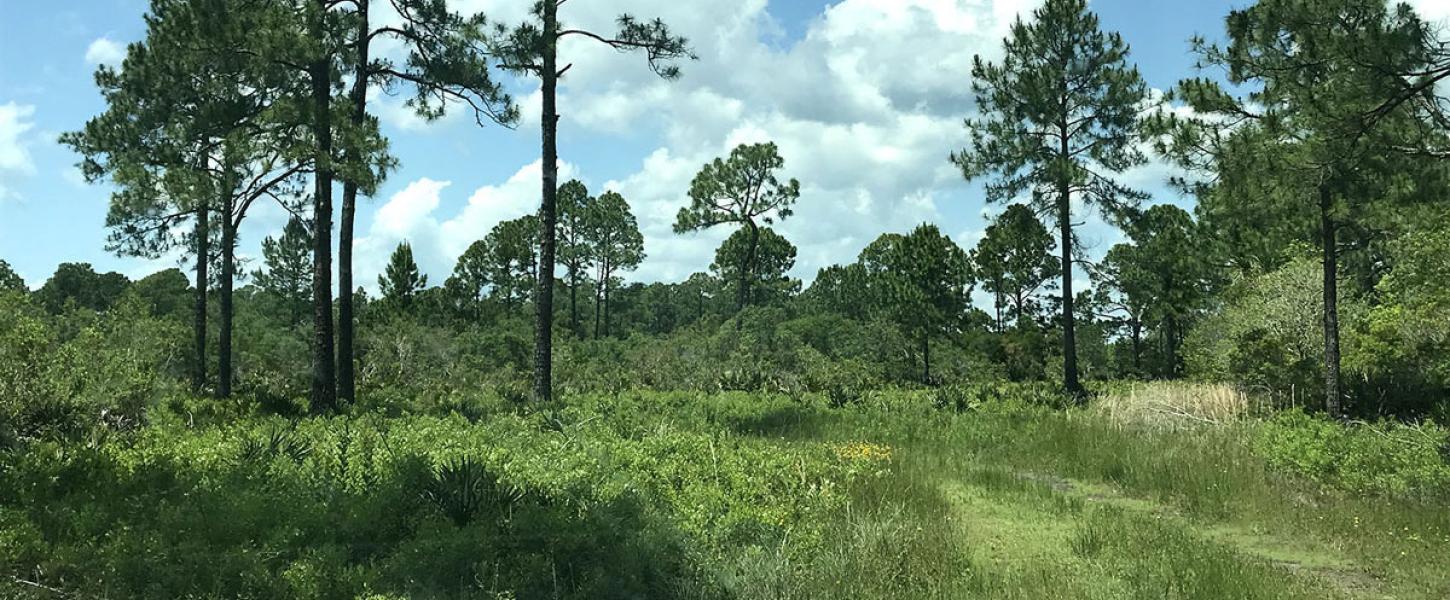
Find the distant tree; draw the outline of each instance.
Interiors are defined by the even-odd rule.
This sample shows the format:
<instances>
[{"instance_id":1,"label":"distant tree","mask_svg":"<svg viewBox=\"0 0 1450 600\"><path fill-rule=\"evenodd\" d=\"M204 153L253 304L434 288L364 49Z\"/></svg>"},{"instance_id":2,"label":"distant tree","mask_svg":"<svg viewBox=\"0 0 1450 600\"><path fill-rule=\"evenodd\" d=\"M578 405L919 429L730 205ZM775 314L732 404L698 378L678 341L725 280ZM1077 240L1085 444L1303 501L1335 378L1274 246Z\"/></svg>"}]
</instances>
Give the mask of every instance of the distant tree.
<instances>
[{"instance_id":1,"label":"distant tree","mask_svg":"<svg viewBox=\"0 0 1450 600\"><path fill-rule=\"evenodd\" d=\"M734 290L739 298L738 288L743 285L754 291L748 294L751 305L764 305L784 300L797 292L801 282L788 276L788 272L795 264L797 248L769 227L759 228L752 259L751 241L751 229L739 229L724 241L716 251L715 258L710 267L716 276L726 285L727 291ZM742 271L749 274L742 277Z\"/></svg>"},{"instance_id":2,"label":"distant tree","mask_svg":"<svg viewBox=\"0 0 1450 600\"><path fill-rule=\"evenodd\" d=\"M0 259L0 291L8 291L25 292L27 288L24 281L12 268L10 264L2 259Z\"/></svg>"},{"instance_id":3,"label":"distant tree","mask_svg":"<svg viewBox=\"0 0 1450 600\"><path fill-rule=\"evenodd\" d=\"M930 342L933 337L949 334L958 328L967 314L970 305L971 277L967 254L933 225L923 224L907 235L884 234L865 248L858 259L869 275L872 296L878 303L875 308L883 316L898 324L906 334L916 336L919 341L924 383L931 383Z\"/></svg>"},{"instance_id":4,"label":"distant tree","mask_svg":"<svg viewBox=\"0 0 1450 600\"><path fill-rule=\"evenodd\" d=\"M859 262L846 265L833 265L820 270L811 285L804 293L806 300L821 309L857 319L867 318L873 310L869 292L868 274Z\"/></svg>"},{"instance_id":5,"label":"distant tree","mask_svg":"<svg viewBox=\"0 0 1450 600\"><path fill-rule=\"evenodd\" d=\"M308 303L312 265L311 249L312 245L311 234L307 224L301 219L294 216L287 223L279 238L267 237L262 241L262 253L264 269L254 271L253 278L259 289L279 300L287 312L289 324L295 326L300 324Z\"/></svg>"},{"instance_id":6,"label":"distant tree","mask_svg":"<svg viewBox=\"0 0 1450 600\"><path fill-rule=\"evenodd\" d=\"M967 120L973 146L950 156L968 180L996 174L986 188L989 202L1007 202L1028 193L1036 212L1049 214L1058 228L1061 257L1061 316L1065 389L1074 395L1081 395L1074 332L1073 248L1073 196L1115 220L1145 196L1112 180L1110 176L1146 161L1137 147L1141 111L1148 98L1147 87L1137 70L1127 64L1128 46L1118 34L1101 32L1097 16L1088 10L1086 0L1049 0L1033 13L1031 22L1016 21L1004 43L1003 61L994 65L976 56L972 72L973 89L981 116Z\"/></svg>"},{"instance_id":7,"label":"distant tree","mask_svg":"<svg viewBox=\"0 0 1450 600\"><path fill-rule=\"evenodd\" d=\"M89 263L61 263L56 271L35 294L35 297L50 314L60 314L65 311L68 303L73 303L77 306L99 312L105 311L115 304L131 283L120 273L110 272L103 274L96 273Z\"/></svg>"},{"instance_id":8,"label":"distant tree","mask_svg":"<svg viewBox=\"0 0 1450 600\"><path fill-rule=\"evenodd\" d=\"M734 273L737 311L751 302L751 282L758 267L757 256L761 235L758 221L768 225L792 215L792 207L799 196L800 184L795 178L782 183L774 173L785 164L774 143L739 145L724 159L718 158L704 166L692 181L689 193L691 205L679 211L674 228L676 233L695 231L723 224L739 224L745 233L743 259Z\"/></svg>"},{"instance_id":9,"label":"distant tree","mask_svg":"<svg viewBox=\"0 0 1450 600\"><path fill-rule=\"evenodd\" d=\"M180 314L187 306L192 294L189 281L184 273L179 269L171 268L154 273L134 282L131 287L149 306L152 315L160 317Z\"/></svg>"},{"instance_id":10,"label":"distant tree","mask_svg":"<svg viewBox=\"0 0 1450 600\"><path fill-rule=\"evenodd\" d=\"M579 287L588 279L587 270L594 265L595 253L589 234L596 227L592 220L595 201L589 194L587 187L577 180L572 180L560 186L558 198L558 262L566 268L569 298L570 327L576 336L581 334L577 304Z\"/></svg>"},{"instance_id":11,"label":"distant tree","mask_svg":"<svg viewBox=\"0 0 1450 600\"><path fill-rule=\"evenodd\" d=\"M392 254L383 274L379 276L378 283L383 300L391 303L405 310L410 307L413 300L417 294L427 287L427 275L421 273L415 261L410 243L404 241L398 245Z\"/></svg>"},{"instance_id":12,"label":"distant tree","mask_svg":"<svg viewBox=\"0 0 1450 600\"><path fill-rule=\"evenodd\" d=\"M538 214L540 229L535 240L539 241L536 289L536 308L533 394L536 400L547 401L552 397L552 328L554 308L553 302L558 186L557 130L559 119L556 106L557 83L572 65L558 66L559 41L572 37L591 39L617 51L643 51L652 70L665 79L676 79L680 73L678 67L668 64L674 59L693 57L684 38L673 35L661 20L642 22L624 13L617 19L618 31L611 37L585 30L562 27L557 13L563 2L540 1L533 4L530 20L511 29L498 26L491 54L501 60L503 69L540 78L541 99L542 177L542 199Z\"/></svg>"},{"instance_id":13,"label":"distant tree","mask_svg":"<svg viewBox=\"0 0 1450 600\"><path fill-rule=\"evenodd\" d=\"M1143 374L1142 345L1146 316L1151 300L1147 278L1142 269L1142 249L1129 243L1119 243L1110 248L1103 258L1090 272L1095 285L1092 291L1091 303L1099 314L1113 320L1114 324L1127 329L1130 346L1133 374Z\"/></svg>"},{"instance_id":14,"label":"distant tree","mask_svg":"<svg viewBox=\"0 0 1450 600\"><path fill-rule=\"evenodd\" d=\"M596 269L596 319L595 336L608 335L610 318L609 309L611 289L617 284L617 272L635 270L645 257L642 237L636 219L624 197L610 190L593 201L587 212L585 237L587 245L593 251L590 261ZM601 307L603 312L601 325Z\"/></svg>"},{"instance_id":15,"label":"distant tree","mask_svg":"<svg viewBox=\"0 0 1450 600\"><path fill-rule=\"evenodd\" d=\"M1037 292L1045 287L1050 289L1052 280L1061 274L1061 265L1052 254L1056 244L1046 228L1026 205L1012 204L988 226L982 239L970 254L976 277L986 292L993 293L996 325L999 331L1005 326L1002 311L1010 302L1013 321L1020 324Z\"/></svg>"},{"instance_id":16,"label":"distant tree","mask_svg":"<svg viewBox=\"0 0 1450 600\"><path fill-rule=\"evenodd\" d=\"M536 215L528 215L520 218L502 222L495 226L485 238L483 244L488 250L487 279L492 285L492 297L501 301L508 308L522 307L535 290L534 286L537 270L537 237L539 229Z\"/></svg>"},{"instance_id":17,"label":"distant tree","mask_svg":"<svg viewBox=\"0 0 1450 600\"><path fill-rule=\"evenodd\" d=\"M490 284L490 250L485 240L478 240L471 244L457 260L451 276L446 280L444 288L452 298L453 305L476 321L482 317L483 300Z\"/></svg>"},{"instance_id":18,"label":"distant tree","mask_svg":"<svg viewBox=\"0 0 1450 600\"><path fill-rule=\"evenodd\" d=\"M691 308L687 313L693 315L690 321L698 321L704 318L715 299L720 288L718 279L705 272L697 272L691 274L684 282L680 283L681 292L686 304Z\"/></svg>"}]
</instances>

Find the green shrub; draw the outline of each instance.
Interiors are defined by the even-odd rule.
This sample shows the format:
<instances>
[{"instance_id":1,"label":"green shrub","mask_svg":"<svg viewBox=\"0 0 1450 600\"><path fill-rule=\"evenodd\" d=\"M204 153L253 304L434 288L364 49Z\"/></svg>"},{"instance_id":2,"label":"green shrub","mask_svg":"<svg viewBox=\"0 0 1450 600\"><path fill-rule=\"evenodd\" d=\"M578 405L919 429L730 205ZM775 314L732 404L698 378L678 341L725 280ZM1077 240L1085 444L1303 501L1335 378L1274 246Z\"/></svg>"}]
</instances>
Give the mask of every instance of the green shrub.
<instances>
[{"instance_id":1,"label":"green shrub","mask_svg":"<svg viewBox=\"0 0 1450 600\"><path fill-rule=\"evenodd\" d=\"M1317 482L1353 492L1434 498L1450 498L1450 463L1443 454L1443 450L1450 441L1450 431L1433 424L1407 425L1393 422L1345 424L1295 411L1286 411L1263 423L1254 436L1254 447L1272 466L1309 478Z\"/></svg>"}]
</instances>

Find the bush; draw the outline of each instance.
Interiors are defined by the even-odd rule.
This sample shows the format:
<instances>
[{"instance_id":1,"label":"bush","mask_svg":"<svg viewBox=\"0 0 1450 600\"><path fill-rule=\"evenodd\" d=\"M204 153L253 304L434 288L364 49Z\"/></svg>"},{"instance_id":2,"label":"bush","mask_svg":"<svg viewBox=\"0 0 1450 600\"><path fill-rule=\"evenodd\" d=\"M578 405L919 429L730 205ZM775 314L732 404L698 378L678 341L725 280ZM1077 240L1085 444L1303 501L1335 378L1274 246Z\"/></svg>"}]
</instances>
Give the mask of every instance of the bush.
<instances>
[{"instance_id":1,"label":"bush","mask_svg":"<svg viewBox=\"0 0 1450 600\"><path fill-rule=\"evenodd\" d=\"M29 440L73 438L87 433L134 429L142 423L154 398L167 395L177 387L175 378L186 364L177 341L185 338L178 325L151 317L149 308L134 294L126 294L111 311L81 327L65 342L49 319L17 293L0 293L0 447L12 446Z\"/></svg>"},{"instance_id":2,"label":"bush","mask_svg":"<svg viewBox=\"0 0 1450 600\"><path fill-rule=\"evenodd\" d=\"M1450 433L1443 427L1432 424L1408 425L1393 422L1345 424L1295 411L1286 411L1263 423L1254 436L1254 448L1274 467L1284 469L1323 484L1358 493L1419 496L1429 498L1450 498L1450 463L1443 450L1450 442Z\"/></svg>"}]
</instances>

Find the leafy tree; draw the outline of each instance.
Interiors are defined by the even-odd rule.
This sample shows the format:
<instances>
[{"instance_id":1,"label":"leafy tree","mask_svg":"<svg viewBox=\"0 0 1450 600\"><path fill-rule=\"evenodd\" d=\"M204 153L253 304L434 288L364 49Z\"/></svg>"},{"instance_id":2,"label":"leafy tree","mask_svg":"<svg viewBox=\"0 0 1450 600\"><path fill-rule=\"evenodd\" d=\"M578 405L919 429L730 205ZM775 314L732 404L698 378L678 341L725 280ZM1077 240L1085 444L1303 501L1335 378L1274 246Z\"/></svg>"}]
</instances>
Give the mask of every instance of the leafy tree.
<instances>
[{"instance_id":1,"label":"leafy tree","mask_svg":"<svg viewBox=\"0 0 1450 600\"><path fill-rule=\"evenodd\" d=\"M705 272L697 272L691 274L680 286L685 303L690 307L689 314L694 314L691 320L696 322L703 319L716 297L721 286L717 278Z\"/></svg>"},{"instance_id":2,"label":"leafy tree","mask_svg":"<svg viewBox=\"0 0 1450 600\"><path fill-rule=\"evenodd\" d=\"M1166 374L1176 376L1182 372L1179 350L1188 325L1197 313L1205 307L1214 279L1214 274L1206 256L1209 244L1204 240L1191 216L1183 209L1170 205L1157 205L1150 208L1132 222L1129 232L1137 251L1128 255L1128 270L1134 278L1141 279L1135 284L1147 290L1148 300L1143 316L1159 327L1165 355Z\"/></svg>"},{"instance_id":3,"label":"leafy tree","mask_svg":"<svg viewBox=\"0 0 1450 600\"><path fill-rule=\"evenodd\" d=\"M751 239L751 229L739 229L724 241L717 250L710 269L728 288L736 288L735 296L739 297L738 289L742 285L754 291L749 294L751 305L766 305L787 299L799 290L800 281L789 277L788 272L795 264L797 248L769 227L759 229L752 260ZM742 278L742 272L749 273Z\"/></svg>"},{"instance_id":4,"label":"leafy tree","mask_svg":"<svg viewBox=\"0 0 1450 600\"><path fill-rule=\"evenodd\" d=\"M414 258L410 243L404 241L398 245L392 254L383 274L379 276L378 283L383 300L397 304L400 308L407 309L416 295L427 287L427 275L421 274Z\"/></svg>"},{"instance_id":5,"label":"leafy tree","mask_svg":"<svg viewBox=\"0 0 1450 600\"><path fill-rule=\"evenodd\" d=\"M134 282L130 287L143 300L149 305L151 315L157 317L168 317L180 313L186 306L192 294L186 275L178 269L172 268L154 273Z\"/></svg>"},{"instance_id":6,"label":"leafy tree","mask_svg":"<svg viewBox=\"0 0 1450 600\"><path fill-rule=\"evenodd\" d=\"M1162 136L1159 149L1185 165L1213 173L1214 178L1196 189L1211 223L1239 228L1262 227L1267 213L1289 238L1318 243L1322 268L1325 408L1332 416L1342 415L1338 288L1345 236L1359 246L1389 200L1436 197L1444 170L1432 162L1406 160L1396 151L1423 143L1422 103L1396 103L1406 86L1405 73L1435 71L1437 51L1427 27L1407 6L1390 7L1378 0L1265 0L1229 15L1226 47L1194 40L1203 65L1224 69L1229 83L1249 89L1238 98L1213 81L1195 78L1180 83L1173 96L1186 102L1200 116L1194 119L1160 118L1153 123Z\"/></svg>"},{"instance_id":7,"label":"leafy tree","mask_svg":"<svg viewBox=\"0 0 1450 600\"><path fill-rule=\"evenodd\" d=\"M118 273L110 272L103 274L96 273L89 263L61 263L55 272L35 294L35 298L46 311L54 315L62 314L70 303L97 312L106 311L117 302L130 284L126 277Z\"/></svg>"},{"instance_id":8,"label":"leafy tree","mask_svg":"<svg viewBox=\"0 0 1450 600\"><path fill-rule=\"evenodd\" d=\"M544 0L534 3L530 20L511 29L499 25L491 52L500 59L505 70L539 77L541 97L542 179L542 199L538 217L540 226L536 302L533 397L545 402L552 398L552 343L553 301L558 185L557 129L559 118L556 99L558 82L572 65L558 66L558 54L560 41L574 36L596 41L617 51L643 51L652 70L665 79L676 79L681 72L672 60L693 56L684 38L673 35L666 24L659 20L642 22L626 14L617 18L618 30L612 38L586 30L569 28L560 23L558 11L562 3Z\"/></svg>"},{"instance_id":9,"label":"leafy tree","mask_svg":"<svg viewBox=\"0 0 1450 600\"><path fill-rule=\"evenodd\" d=\"M1139 111L1148 98L1147 87L1137 70L1127 64L1128 46L1118 34L1101 32L1097 16L1088 10L1086 0L1047 0L1028 23L1018 19L1004 43L1005 53L1001 63L990 63L977 56L973 68L973 90L982 116L966 121L973 146L950 157L968 180L996 174L986 188L989 202L1012 201L1028 191L1036 213L1049 214L1060 233L1064 385L1071 394L1081 395L1074 332L1073 248L1074 198L1114 219L1145 196L1112 180L1111 175L1145 162L1135 143L1140 127Z\"/></svg>"},{"instance_id":10,"label":"leafy tree","mask_svg":"<svg viewBox=\"0 0 1450 600\"><path fill-rule=\"evenodd\" d=\"M835 312L841 315L857 319L865 319L873 310L869 296L868 274L859 262L846 265L834 265L821 269L812 283L803 295L807 302L821 310Z\"/></svg>"},{"instance_id":11,"label":"leafy tree","mask_svg":"<svg viewBox=\"0 0 1450 600\"><path fill-rule=\"evenodd\" d=\"M975 276L986 292L993 293L996 325L999 332L1004 326L1002 311L1010 302L1014 322L1021 323L1023 315L1029 311L1029 306L1040 289L1051 286L1051 281L1061 275L1061 265L1053 255L1056 244L1044 225L1028 207L1020 204L1012 204L988 226L982 239L970 254Z\"/></svg>"},{"instance_id":12,"label":"leafy tree","mask_svg":"<svg viewBox=\"0 0 1450 600\"><path fill-rule=\"evenodd\" d=\"M591 219L596 212L594 206L595 202L582 182L573 179L561 186L557 200L559 217L558 230L558 260L567 270L569 293L570 326L575 335L580 335L577 301L578 289L587 277L587 270L593 266L596 252L591 242L590 233L595 226Z\"/></svg>"},{"instance_id":13,"label":"leafy tree","mask_svg":"<svg viewBox=\"0 0 1450 600\"><path fill-rule=\"evenodd\" d=\"M589 206L585 237L592 252L591 263L596 267L596 309L595 336L608 335L610 292L618 280L616 273L636 269L644 257L643 236L625 198L616 192L610 191L601 195ZM603 314L602 327L600 318L601 306Z\"/></svg>"},{"instance_id":14,"label":"leafy tree","mask_svg":"<svg viewBox=\"0 0 1450 600\"><path fill-rule=\"evenodd\" d=\"M795 178L782 183L774 173L785 164L774 143L738 145L725 159L718 158L704 166L692 181L689 193L691 205L679 211L674 228L676 233L695 231L723 224L739 224L745 233L744 257L735 273L736 309L741 310L751 302L753 276L760 266L757 255L761 241L760 227L757 220L769 225L792 214L792 207L799 196L800 184Z\"/></svg>"},{"instance_id":15,"label":"leafy tree","mask_svg":"<svg viewBox=\"0 0 1450 600\"><path fill-rule=\"evenodd\" d=\"M280 238L266 237L262 243L262 256L265 269L253 272L253 279L260 289L281 301L288 315L288 324L295 326L301 322L303 312L308 304L309 282L311 270L311 234L306 222L295 216L289 220Z\"/></svg>"},{"instance_id":16,"label":"leafy tree","mask_svg":"<svg viewBox=\"0 0 1450 600\"><path fill-rule=\"evenodd\" d=\"M10 264L2 259L0 259L0 291L26 292L27 288L24 281L12 268Z\"/></svg>"},{"instance_id":17,"label":"leafy tree","mask_svg":"<svg viewBox=\"0 0 1450 600\"><path fill-rule=\"evenodd\" d=\"M869 275L877 311L900 326L904 333L917 336L919 340L923 382L931 383L930 338L947 334L957 329L967 314L970 303L971 279L968 257L965 252L933 225L923 224L907 235L884 234L865 248L858 259Z\"/></svg>"}]
</instances>

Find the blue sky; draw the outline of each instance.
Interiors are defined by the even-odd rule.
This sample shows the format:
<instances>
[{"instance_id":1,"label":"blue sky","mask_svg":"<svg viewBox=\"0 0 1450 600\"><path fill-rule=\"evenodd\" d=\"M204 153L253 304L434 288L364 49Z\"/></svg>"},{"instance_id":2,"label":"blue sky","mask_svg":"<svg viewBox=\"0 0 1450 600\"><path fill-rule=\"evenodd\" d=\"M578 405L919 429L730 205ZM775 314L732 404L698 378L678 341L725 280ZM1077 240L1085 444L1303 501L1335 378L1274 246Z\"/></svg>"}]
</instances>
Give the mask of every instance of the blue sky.
<instances>
[{"instance_id":1,"label":"blue sky","mask_svg":"<svg viewBox=\"0 0 1450 600\"><path fill-rule=\"evenodd\" d=\"M641 58L573 43L562 47L563 59L576 64L561 92L561 155L565 175L582 179L594 193L613 188L630 200L645 232L648 257L633 279L675 281L707 266L725 230L679 237L668 230L695 170L738 143L775 140L786 159L785 174L799 178L805 191L794 216L778 228L801 249L795 274L808 279L819 267L850 260L877 235L931 220L965 246L973 245L995 207L985 207L980 185L964 183L945 159L967 139L960 123L970 112L968 70L972 54L997 54L1007 22L1035 6L1035 0L719 0L700 2L651 0L588 1L565 5L566 21L605 30L616 11L661 16L693 40L700 61L684 64L684 77L675 83L653 79ZM93 0L83 3L0 0L0 171L0 255L36 287L62 262L81 261L136 277L178 264L175 255L154 260L114 257L104 250L104 219L110 188L83 182L74 167L78 157L56 143L57 134L79 127L103 108L90 76L98 64L115 62L143 32L144 0ZM538 189L537 93L522 81L516 88L526 117L516 129L480 128L460 113L427 125L410 116L397 99L378 92L373 103L402 167L359 209L358 280L370 286L394 245L407 239L433 281L443 281L457 255L496 223L536 208ZM1193 71L1187 41L1195 33L1217 37L1225 14L1243 0L1092 0L1105 28L1121 31L1150 85L1162 90ZM262 238L281 229L286 213L261 205L242 229L241 254L254 256ZM1169 169L1155 163L1123 176L1158 200L1189 205L1161 184ZM521 17L524 0L457 0L457 8L511 21ZM1085 236L1098 253L1117 240L1115 232L1093 223ZM1422 7L1450 17L1450 1L1421 0Z\"/></svg>"}]
</instances>

